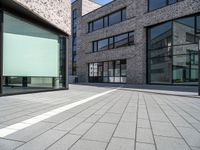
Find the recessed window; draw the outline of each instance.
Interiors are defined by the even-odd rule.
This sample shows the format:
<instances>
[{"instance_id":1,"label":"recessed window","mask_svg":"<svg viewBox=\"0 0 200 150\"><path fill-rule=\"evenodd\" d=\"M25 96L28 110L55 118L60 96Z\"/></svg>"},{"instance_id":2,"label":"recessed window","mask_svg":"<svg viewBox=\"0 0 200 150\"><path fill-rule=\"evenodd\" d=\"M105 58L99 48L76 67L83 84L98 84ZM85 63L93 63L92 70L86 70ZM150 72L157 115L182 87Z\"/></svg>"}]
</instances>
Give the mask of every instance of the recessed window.
<instances>
[{"instance_id":1,"label":"recessed window","mask_svg":"<svg viewBox=\"0 0 200 150\"><path fill-rule=\"evenodd\" d=\"M111 37L96 41L93 42L93 52L95 52L105 50L116 48L122 47L124 46L133 45L134 43L134 32L132 32L134 31L118 35Z\"/></svg>"},{"instance_id":2,"label":"recessed window","mask_svg":"<svg viewBox=\"0 0 200 150\"><path fill-rule=\"evenodd\" d=\"M90 32L100 29L105 28L105 27L113 25L123 21L126 20L126 9L124 8L115 12L100 18L94 21L89 22L88 25L88 32Z\"/></svg>"},{"instance_id":3,"label":"recessed window","mask_svg":"<svg viewBox=\"0 0 200 150\"><path fill-rule=\"evenodd\" d=\"M98 41L98 50L100 51L108 49L108 39L106 39Z\"/></svg>"},{"instance_id":4,"label":"recessed window","mask_svg":"<svg viewBox=\"0 0 200 150\"><path fill-rule=\"evenodd\" d=\"M103 19L103 18L96 21L93 22L93 30L97 30L103 28Z\"/></svg>"},{"instance_id":5,"label":"recessed window","mask_svg":"<svg viewBox=\"0 0 200 150\"><path fill-rule=\"evenodd\" d=\"M166 6L169 5L182 1L184 0L149 0L149 11L155 10Z\"/></svg>"},{"instance_id":6,"label":"recessed window","mask_svg":"<svg viewBox=\"0 0 200 150\"><path fill-rule=\"evenodd\" d=\"M196 27L197 29L196 28L197 33L200 33L200 16L197 16L196 19Z\"/></svg>"}]
</instances>

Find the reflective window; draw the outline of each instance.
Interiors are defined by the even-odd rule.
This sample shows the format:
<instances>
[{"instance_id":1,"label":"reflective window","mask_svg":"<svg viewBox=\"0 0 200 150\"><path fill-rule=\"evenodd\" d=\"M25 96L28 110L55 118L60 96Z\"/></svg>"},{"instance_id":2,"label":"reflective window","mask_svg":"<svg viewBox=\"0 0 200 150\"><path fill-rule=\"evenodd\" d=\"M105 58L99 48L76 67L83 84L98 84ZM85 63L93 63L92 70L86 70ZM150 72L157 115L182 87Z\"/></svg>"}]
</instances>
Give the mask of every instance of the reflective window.
<instances>
[{"instance_id":1,"label":"reflective window","mask_svg":"<svg viewBox=\"0 0 200 150\"><path fill-rule=\"evenodd\" d=\"M172 4L177 3L175 2L184 1L182 0L149 0L149 11L155 10L166 6Z\"/></svg>"},{"instance_id":2,"label":"reflective window","mask_svg":"<svg viewBox=\"0 0 200 150\"><path fill-rule=\"evenodd\" d=\"M115 61L111 61L96 63L90 63L88 67L89 67L89 82L106 82L115 83L126 83L126 60L117 60Z\"/></svg>"},{"instance_id":3,"label":"reflective window","mask_svg":"<svg viewBox=\"0 0 200 150\"><path fill-rule=\"evenodd\" d=\"M197 33L200 33L200 16L197 16L196 19L196 24L197 30L196 28Z\"/></svg>"},{"instance_id":4,"label":"reflective window","mask_svg":"<svg viewBox=\"0 0 200 150\"><path fill-rule=\"evenodd\" d=\"M114 13L109 16L109 25L112 25L117 23L121 21L122 17L121 19L121 11Z\"/></svg>"},{"instance_id":5,"label":"reflective window","mask_svg":"<svg viewBox=\"0 0 200 150\"><path fill-rule=\"evenodd\" d=\"M158 83L191 84L197 84L198 80L198 46L197 42L199 38L199 35L195 33L195 21L198 17L192 16L194 17L187 17L179 19L158 25L148 29L148 79L150 83ZM172 41L173 38L173 43Z\"/></svg>"},{"instance_id":6,"label":"reflective window","mask_svg":"<svg viewBox=\"0 0 200 150\"><path fill-rule=\"evenodd\" d=\"M116 48L128 45L128 34L125 34L117 36L114 38L115 42L115 48Z\"/></svg>"},{"instance_id":7,"label":"reflective window","mask_svg":"<svg viewBox=\"0 0 200 150\"><path fill-rule=\"evenodd\" d=\"M128 32L130 33L126 33L124 34L118 35L104 39L96 41L93 42L93 52L94 52L110 49L117 48L129 45L133 45L134 43L134 32Z\"/></svg>"},{"instance_id":8,"label":"reflective window","mask_svg":"<svg viewBox=\"0 0 200 150\"><path fill-rule=\"evenodd\" d=\"M108 39L106 39L98 41L98 51L107 50L108 48Z\"/></svg>"},{"instance_id":9,"label":"reflective window","mask_svg":"<svg viewBox=\"0 0 200 150\"><path fill-rule=\"evenodd\" d=\"M172 41L172 22L168 22L166 23L165 23L161 25L156 26L152 28L148 31L149 33L148 32L149 38L148 36L149 40L148 45L149 49L155 49L171 46L172 42L171 39Z\"/></svg>"},{"instance_id":10,"label":"reflective window","mask_svg":"<svg viewBox=\"0 0 200 150\"><path fill-rule=\"evenodd\" d=\"M103 28L103 19L103 18L96 21L93 22L93 30L97 30Z\"/></svg>"},{"instance_id":11,"label":"reflective window","mask_svg":"<svg viewBox=\"0 0 200 150\"><path fill-rule=\"evenodd\" d=\"M122 9L117 11L101 18L97 20L89 22L88 25L88 32L91 32L99 29L104 28L108 26L110 26L123 21L126 20L126 9L124 8Z\"/></svg>"},{"instance_id":12,"label":"reflective window","mask_svg":"<svg viewBox=\"0 0 200 150\"><path fill-rule=\"evenodd\" d=\"M194 43L195 41L195 17L186 17L188 18L179 19L174 21L173 24L173 45L177 45L184 44Z\"/></svg>"}]
</instances>

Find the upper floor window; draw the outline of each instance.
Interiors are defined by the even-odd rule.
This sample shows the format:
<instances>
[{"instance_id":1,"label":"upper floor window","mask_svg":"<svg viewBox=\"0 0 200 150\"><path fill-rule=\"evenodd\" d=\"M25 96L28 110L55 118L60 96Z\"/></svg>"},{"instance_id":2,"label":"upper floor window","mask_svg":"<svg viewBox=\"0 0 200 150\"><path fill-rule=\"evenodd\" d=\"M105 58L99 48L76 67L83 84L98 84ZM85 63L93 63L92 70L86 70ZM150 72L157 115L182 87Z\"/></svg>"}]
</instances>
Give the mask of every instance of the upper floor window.
<instances>
[{"instance_id":1,"label":"upper floor window","mask_svg":"<svg viewBox=\"0 0 200 150\"><path fill-rule=\"evenodd\" d=\"M122 9L117 11L113 13L100 18L94 21L89 22L88 25L88 32L90 32L100 29L105 28L105 27L113 25L123 21L126 20L126 9L124 8Z\"/></svg>"},{"instance_id":2,"label":"upper floor window","mask_svg":"<svg viewBox=\"0 0 200 150\"><path fill-rule=\"evenodd\" d=\"M109 49L117 48L129 45L133 45L134 43L134 32L132 32L134 31L118 35L111 37L96 41L93 42L93 52L101 51Z\"/></svg>"},{"instance_id":3,"label":"upper floor window","mask_svg":"<svg viewBox=\"0 0 200 150\"><path fill-rule=\"evenodd\" d=\"M199 33L200 33L200 15L196 17L196 32Z\"/></svg>"},{"instance_id":4,"label":"upper floor window","mask_svg":"<svg viewBox=\"0 0 200 150\"><path fill-rule=\"evenodd\" d=\"M184 1L182 0L149 0L149 9L148 7L149 11L150 11L158 9L164 7L168 5L173 4L180 1Z\"/></svg>"}]
</instances>

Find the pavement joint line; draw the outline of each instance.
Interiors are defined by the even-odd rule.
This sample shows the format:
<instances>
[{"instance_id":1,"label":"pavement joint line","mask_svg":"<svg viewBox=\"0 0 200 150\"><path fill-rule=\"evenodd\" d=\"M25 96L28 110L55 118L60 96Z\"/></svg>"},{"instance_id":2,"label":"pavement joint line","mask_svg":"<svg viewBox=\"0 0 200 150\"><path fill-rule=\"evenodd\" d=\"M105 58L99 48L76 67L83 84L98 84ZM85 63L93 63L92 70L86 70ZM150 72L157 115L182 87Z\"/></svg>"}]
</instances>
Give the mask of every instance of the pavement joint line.
<instances>
[{"instance_id":1,"label":"pavement joint line","mask_svg":"<svg viewBox=\"0 0 200 150\"><path fill-rule=\"evenodd\" d=\"M113 108L116 103L118 99L119 99L123 96L121 95L117 97L117 99L116 101L116 99L111 101L110 103L113 105L109 106L109 108L107 108L105 112L104 111L104 115L103 113L100 118L98 118L88 130L74 143L69 147L69 150L80 140L92 141L90 138L90 140L83 138L85 134L86 135L89 131L89 130L93 128L99 121L100 119L104 117L107 112L112 108Z\"/></svg>"},{"instance_id":2,"label":"pavement joint line","mask_svg":"<svg viewBox=\"0 0 200 150\"><path fill-rule=\"evenodd\" d=\"M0 130L0 137L2 138L14 133L18 131L26 128L44 120L59 114L70 109L83 104L87 102L91 101L102 96L106 95L110 93L118 90L118 88L114 89L98 94L92 96L76 102L60 107L50 111L37 116L23 121L6 127L1 129Z\"/></svg>"},{"instance_id":3,"label":"pavement joint line","mask_svg":"<svg viewBox=\"0 0 200 150\"><path fill-rule=\"evenodd\" d=\"M188 147L189 148L191 149L189 150L192 150L191 146L189 144L185 139L183 136L174 124L170 119L169 117L163 109L159 104L157 101L158 100L154 97L153 96L152 94L151 96L152 100L156 103L161 110L170 122L173 127L174 127L180 136L181 136L185 143Z\"/></svg>"},{"instance_id":4,"label":"pavement joint line","mask_svg":"<svg viewBox=\"0 0 200 150\"><path fill-rule=\"evenodd\" d=\"M79 114L84 111L91 107L92 107L93 104L80 111L75 114L69 118L64 120L64 121L61 122L57 124L51 128L47 130L44 132L43 132L35 137L31 139L25 143L15 148L16 149L20 147L34 139L35 139L45 133L49 131L50 130L58 130L56 129L55 128L55 127L70 119L71 119ZM66 135L70 133L68 132L65 134L55 142L56 143L58 141ZM52 144L47 147L46 149L49 149L47 148L54 144L53 142ZM94 103L97 104L101 102L99 102ZM101 98L103 98L102 96ZM44 120L43 122L45 122Z\"/></svg>"}]
</instances>

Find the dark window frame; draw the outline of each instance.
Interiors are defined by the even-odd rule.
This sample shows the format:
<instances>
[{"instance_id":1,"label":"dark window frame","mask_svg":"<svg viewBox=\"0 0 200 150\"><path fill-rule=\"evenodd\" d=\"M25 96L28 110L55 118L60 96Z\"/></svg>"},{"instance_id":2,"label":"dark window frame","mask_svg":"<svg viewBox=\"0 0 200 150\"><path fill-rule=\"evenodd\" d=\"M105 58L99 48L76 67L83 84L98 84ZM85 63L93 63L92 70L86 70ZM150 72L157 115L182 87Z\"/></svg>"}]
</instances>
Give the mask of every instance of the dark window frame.
<instances>
[{"instance_id":1,"label":"dark window frame","mask_svg":"<svg viewBox=\"0 0 200 150\"><path fill-rule=\"evenodd\" d=\"M106 15L92 21L88 22L88 33L90 33L96 31L100 29L104 29L103 28L111 26L121 22L127 20L127 13L126 14L125 12L126 16L124 19L123 16L123 12L125 11L126 12L126 7L125 7L123 8L122 8L118 10ZM109 16L113 15L114 14L118 12L120 12L121 17L120 22L115 23L111 25L110 26L110 21ZM98 29L94 30L94 22L99 20L103 19L103 27ZM105 23L104 19L107 18L107 25L105 25Z\"/></svg>"},{"instance_id":2,"label":"dark window frame","mask_svg":"<svg viewBox=\"0 0 200 150\"><path fill-rule=\"evenodd\" d=\"M177 1L173 3L169 3L170 0L164 0L166 1L166 5L164 6L159 7L155 9L152 9L151 11L150 6L150 0L148 0L148 12L150 12L163 8L168 6L171 5L175 4L179 2L183 1L185 0L175 0Z\"/></svg>"},{"instance_id":3,"label":"dark window frame","mask_svg":"<svg viewBox=\"0 0 200 150\"><path fill-rule=\"evenodd\" d=\"M98 42L103 40L108 39L108 48L106 50L114 49L128 46L134 45L134 39L133 42L130 42L130 35L129 37L130 33L133 33L134 35L134 31L130 31L128 32L127 32L120 34L105 38L94 41L92 41L92 53L103 51L106 51L104 50L99 50L98 47ZM117 47L115 46L116 42L115 44L115 37L123 35L125 35L126 33L128 37L127 44L128 45ZM113 42L112 44L112 48L110 48L110 43L111 45L110 40L111 38ZM94 46L96 42L97 44L97 48L95 51Z\"/></svg>"}]
</instances>

